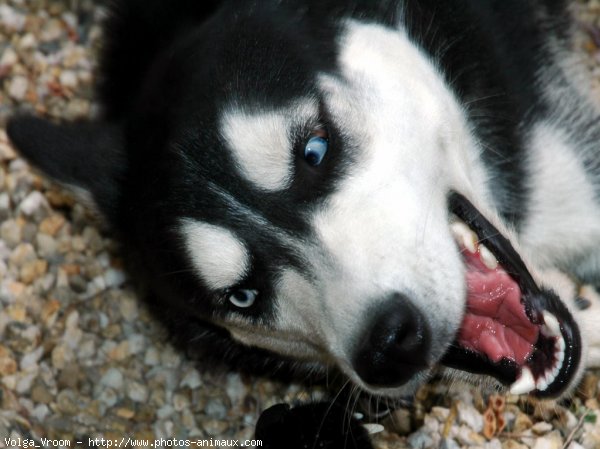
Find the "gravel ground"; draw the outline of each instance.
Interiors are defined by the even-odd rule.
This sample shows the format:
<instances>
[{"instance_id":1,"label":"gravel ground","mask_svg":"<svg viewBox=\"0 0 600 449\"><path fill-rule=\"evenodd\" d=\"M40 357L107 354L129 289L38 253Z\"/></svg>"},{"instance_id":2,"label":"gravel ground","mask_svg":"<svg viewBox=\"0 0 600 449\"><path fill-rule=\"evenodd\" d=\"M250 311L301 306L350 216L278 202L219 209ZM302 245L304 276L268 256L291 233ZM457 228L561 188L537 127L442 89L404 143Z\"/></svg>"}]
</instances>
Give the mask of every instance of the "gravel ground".
<instances>
[{"instance_id":1,"label":"gravel ground","mask_svg":"<svg viewBox=\"0 0 600 449\"><path fill-rule=\"evenodd\" d=\"M241 440L253 437L253 426L261 410L275 403L301 401L321 397L323 392L230 374L202 372L165 342L164 332L138 301L129 285L113 242L101 231L90 212L58 188L32 172L9 146L3 129L8 116L17 111L32 111L39 114L70 119L93 116L97 108L92 99L93 66L101 37L99 25L104 9L91 0L0 0L0 448L5 446L4 438L53 438L87 442L87 438L236 438ZM575 398L561 404L511 396L482 396L478 389L455 384L450 392L447 386L427 385L419 393L413 409L399 409L382 421L384 430L374 435L377 449L406 448L562 449L600 448L599 377L589 373ZM575 51L581 51L592 75L592 91L600 92L600 0L591 0L575 4L581 23Z\"/></svg>"}]
</instances>

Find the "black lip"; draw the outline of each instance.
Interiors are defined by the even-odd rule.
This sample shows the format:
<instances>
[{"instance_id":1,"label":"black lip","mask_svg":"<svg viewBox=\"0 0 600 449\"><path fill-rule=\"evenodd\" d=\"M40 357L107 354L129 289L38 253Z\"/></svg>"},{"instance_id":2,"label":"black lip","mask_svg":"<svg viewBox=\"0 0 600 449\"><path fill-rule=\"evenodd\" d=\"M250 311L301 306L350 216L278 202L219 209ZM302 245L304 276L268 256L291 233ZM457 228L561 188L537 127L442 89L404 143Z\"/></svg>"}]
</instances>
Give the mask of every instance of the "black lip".
<instances>
[{"instance_id":1,"label":"black lip","mask_svg":"<svg viewBox=\"0 0 600 449\"><path fill-rule=\"evenodd\" d=\"M533 324L542 325L543 321L542 312L547 310L559 319L561 332L565 342L565 357L560 372L550 386L544 391L536 391L532 394L541 397L550 397L559 395L569 385L575 374L581 358L581 338L579 330L571 314L553 291L540 288L533 279L522 259L507 239L463 196L456 192L452 192L449 197L450 210L470 227L493 253L499 262L521 288L524 307L527 315ZM518 374L518 366L515 362L504 359L497 363L491 361L486 357L453 343L442 360L442 365L478 374L491 375L504 384L514 383ZM537 348L527 361L527 366L531 367L534 375L540 375L540 369L535 367L544 366L547 352L542 349L552 341L540 334L536 347Z\"/></svg>"}]
</instances>

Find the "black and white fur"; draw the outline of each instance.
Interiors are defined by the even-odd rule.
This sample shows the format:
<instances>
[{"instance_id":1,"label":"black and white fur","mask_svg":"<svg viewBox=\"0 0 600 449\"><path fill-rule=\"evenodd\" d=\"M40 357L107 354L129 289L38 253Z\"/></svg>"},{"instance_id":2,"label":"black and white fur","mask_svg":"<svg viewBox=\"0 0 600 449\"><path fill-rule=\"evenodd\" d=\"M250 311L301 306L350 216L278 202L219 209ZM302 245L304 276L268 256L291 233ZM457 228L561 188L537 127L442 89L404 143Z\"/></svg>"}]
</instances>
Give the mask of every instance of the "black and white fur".
<instances>
[{"instance_id":1,"label":"black and white fur","mask_svg":"<svg viewBox=\"0 0 600 449\"><path fill-rule=\"evenodd\" d=\"M465 306L464 266L449 228L448 194L453 190L466 197L518 250L539 284L556 292L571 311L581 333L583 356L570 385L574 386L584 367L600 363L600 300L583 313L571 304L579 292L569 276L590 284L600 283L600 114L578 72L570 46L570 22L563 0L377 0L162 1L123 0L114 3L108 23L98 90L105 109L101 121L55 125L39 119L22 118L12 121L8 133L18 149L36 166L55 179L89 193L118 236L135 272L145 279L149 302L179 338L237 367L319 373L335 367L365 391L392 397L408 394L426 380L456 334ZM391 387L370 385L357 374L356 348L391 301L400 301L423 318L431 340L422 361L427 368ZM318 168L305 163L303 149L314 129L328 129L330 152Z\"/></svg>"}]
</instances>

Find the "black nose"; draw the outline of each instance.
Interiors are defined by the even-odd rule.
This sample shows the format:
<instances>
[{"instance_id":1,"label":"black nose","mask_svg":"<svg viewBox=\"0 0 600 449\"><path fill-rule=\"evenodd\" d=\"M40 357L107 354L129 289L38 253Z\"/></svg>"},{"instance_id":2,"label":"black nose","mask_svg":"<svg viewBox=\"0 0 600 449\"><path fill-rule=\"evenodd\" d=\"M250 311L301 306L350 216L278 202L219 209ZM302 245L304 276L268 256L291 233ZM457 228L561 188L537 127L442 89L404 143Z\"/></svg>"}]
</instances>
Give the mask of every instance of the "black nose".
<instances>
[{"instance_id":1,"label":"black nose","mask_svg":"<svg viewBox=\"0 0 600 449\"><path fill-rule=\"evenodd\" d=\"M424 316L411 302L408 298L400 294L394 294L389 297L379 306L367 329L360 338L353 362L354 370L367 385L390 388L399 386L405 383L417 373L427 367L427 361L430 345L430 331Z\"/></svg>"}]
</instances>

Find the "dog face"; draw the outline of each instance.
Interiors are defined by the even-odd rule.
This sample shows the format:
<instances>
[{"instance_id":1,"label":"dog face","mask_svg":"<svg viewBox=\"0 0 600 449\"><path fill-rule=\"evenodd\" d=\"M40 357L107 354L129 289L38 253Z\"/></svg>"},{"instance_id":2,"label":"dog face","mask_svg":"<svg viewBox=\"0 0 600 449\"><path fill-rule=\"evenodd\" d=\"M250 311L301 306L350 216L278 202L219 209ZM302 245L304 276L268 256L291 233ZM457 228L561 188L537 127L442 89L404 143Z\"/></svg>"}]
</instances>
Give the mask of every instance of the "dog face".
<instances>
[{"instance_id":1,"label":"dog face","mask_svg":"<svg viewBox=\"0 0 600 449\"><path fill-rule=\"evenodd\" d=\"M494 217L486 189L486 171L477 158L476 142L461 106L431 61L402 30L350 18L334 22L319 15L255 8L232 17L220 11L199 29L188 30L154 60L127 115L120 123L55 125L33 119L16 119L8 129L13 142L31 162L61 182L87 190L126 244L140 255L139 266L167 307L226 329L235 341L305 362L337 367L361 387L377 394L396 395L412 392L440 361L457 368L490 373L505 383L517 382L512 390L556 394L571 384L579 365L578 330L567 310L553 293L540 289L511 243L500 219Z\"/></svg>"},{"instance_id":2,"label":"dog face","mask_svg":"<svg viewBox=\"0 0 600 449\"><path fill-rule=\"evenodd\" d=\"M213 192L238 215L216 223L202 216L185 220L178 230L203 284L224 296L252 297L253 304L246 308L236 307L223 323L239 341L291 355L333 361L355 380L364 383L357 370L377 384L398 386L440 358L455 334L463 313L465 296L462 263L449 229L446 199L448 180L444 170L446 126L445 112L453 106L441 103L430 86L436 76L407 40L381 27L350 22L343 30L337 62L330 61L335 70L313 73L313 92L294 98L289 104L270 110L260 107L244 110L235 99L220 111L217 128L221 136L219 147L232 158L236 181L227 180ZM409 318L418 321L411 333L422 334L389 357L407 357L419 370L406 369L406 363L394 360L408 376L385 367L374 369L370 354L378 353L381 338L397 338L372 331L378 327L390 335ZM260 310L264 301L272 311L270 319L257 326L249 320L249 308ZM409 59L414 71L389 61ZM448 312L443 318L431 319L440 308ZM230 186L241 183L246 194ZM360 54L369 54L369 58L356 58Z\"/></svg>"}]
</instances>

